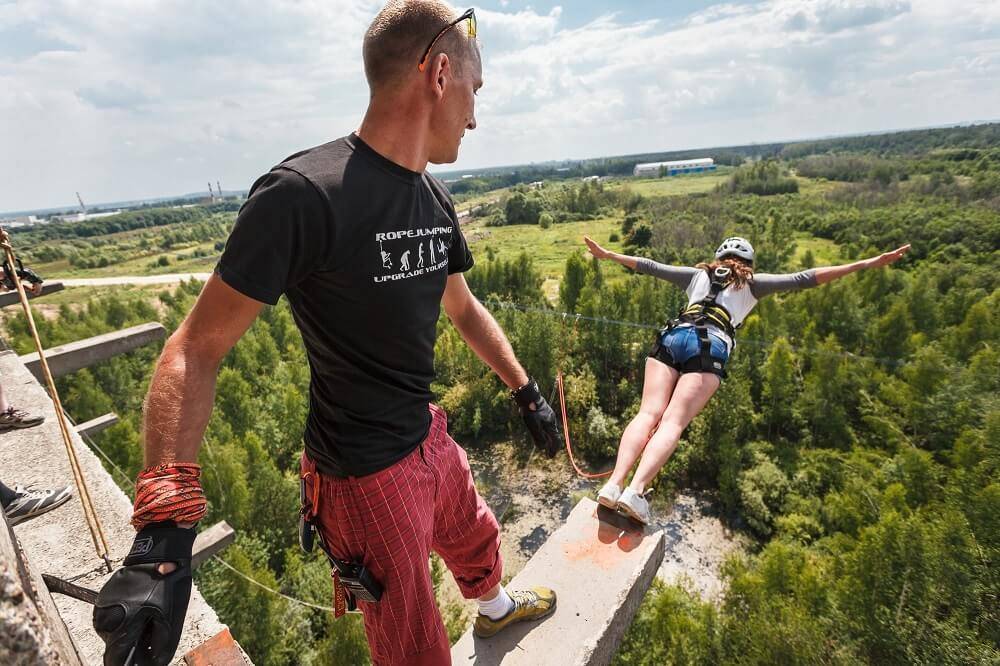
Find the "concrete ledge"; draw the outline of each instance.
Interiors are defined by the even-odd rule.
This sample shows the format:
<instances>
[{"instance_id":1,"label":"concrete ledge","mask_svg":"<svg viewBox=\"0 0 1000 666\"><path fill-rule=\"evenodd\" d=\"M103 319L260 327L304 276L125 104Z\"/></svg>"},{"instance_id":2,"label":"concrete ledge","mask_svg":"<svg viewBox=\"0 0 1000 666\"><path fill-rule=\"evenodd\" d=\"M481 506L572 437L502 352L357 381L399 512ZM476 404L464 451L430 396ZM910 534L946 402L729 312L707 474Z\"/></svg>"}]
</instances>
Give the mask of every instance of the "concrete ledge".
<instances>
[{"instance_id":1,"label":"concrete ledge","mask_svg":"<svg viewBox=\"0 0 1000 666\"><path fill-rule=\"evenodd\" d=\"M0 467L4 483L10 486L34 484L42 488L65 485L73 488L73 498L60 507L13 528L30 567L94 590L99 589L109 577L96 555L75 488L66 451L61 439L53 405L46 392L19 361L14 352L2 352L0 356L0 373L8 399L14 404L45 416L46 421L37 427L0 433ZM129 522L133 504L102 466L101 461L72 430L72 441L108 540L114 565L118 566L131 547L135 534ZM92 606L67 596L52 595L55 605L84 664L101 664L104 644L92 628ZM217 616L195 587L192 594L175 663L182 663L181 656L224 629Z\"/></svg>"},{"instance_id":2,"label":"concrete ledge","mask_svg":"<svg viewBox=\"0 0 1000 666\"><path fill-rule=\"evenodd\" d=\"M191 568L196 569L207 560L235 542L235 530L225 521L221 521L198 533L193 546Z\"/></svg>"},{"instance_id":3,"label":"concrete ledge","mask_svg":"<svg viewBox=\"0 0 1000 666\"><path fill-rule=\"evenodd\" d=\"M30 291L25 290L29 300L44 296L62 290L65 285L61 282L44 282L42 286L42 292L37 296L33 295ZM16 290L0 293L0 308L20 303L20 299Z\"/></svg>"},{"instance_id":4,"label":"concrete ledge","mask_svg":"<svg viewBox=\"0 0 1000 666\"><path fill-rule=\"evenodd\" d=\"M663 557L663 532L648 533L626 532L597 519L597 503L585 497L573 510L563 526L559 528L508 585L508 589L524 589L539 585L553 588L557 594L557 607L553 615L539 622L515 625L489 639L477 639L469 629L451 650L454 666L571 666L588 666L609 664L645 593L653 581Z\"/></svg>"},{"instance_id":5,"label":"concrete ledge","mask_svg":"<svg viewBox=\"0 0 1000 666\"><path fill-rule=\"evenodd\" d=\"M119 421L118 415L113 413L109 413L86 422L76 425L74 429L82 436L91 436L100 432L115 424Z\"/></svg>"},{"instance_id":6,"label":"concrete ledge","mask_svg":"<svg viewBox=\"0 0 1000 666\"><path fill-rule=\"evenodd\" d=\"M151 322L129 328L54 347L45 351L49 367L54 377L59 377L165 338L166 330L159 322ZM37 352L20 357L21 363L41 382L45 382Z\"/></svg>"}]
</instances>

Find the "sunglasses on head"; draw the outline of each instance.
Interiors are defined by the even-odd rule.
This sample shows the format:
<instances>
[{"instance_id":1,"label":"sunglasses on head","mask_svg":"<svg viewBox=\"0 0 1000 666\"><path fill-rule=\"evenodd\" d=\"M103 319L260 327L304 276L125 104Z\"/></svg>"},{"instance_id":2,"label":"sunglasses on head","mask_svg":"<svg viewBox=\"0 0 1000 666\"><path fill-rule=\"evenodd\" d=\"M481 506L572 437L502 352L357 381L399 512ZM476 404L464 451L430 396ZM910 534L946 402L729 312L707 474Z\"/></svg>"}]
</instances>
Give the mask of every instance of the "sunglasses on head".
<instances>
[{"instance_id":1,"label":"sunglasses on head","mask_svg":"<svg viewBox=\"0 0 1000 666\"><path fill-rule=\"evenodd\" d=\"M468 20L468 30L467 35L470 40L476 38L477 32L477 23L473 7L470 8L443 28L434 38L427 47L421 59L418 64L418 70L422 72L424 71L429 57L436 42L452 28L463 21Z\"/></svg>"}]
</instances>

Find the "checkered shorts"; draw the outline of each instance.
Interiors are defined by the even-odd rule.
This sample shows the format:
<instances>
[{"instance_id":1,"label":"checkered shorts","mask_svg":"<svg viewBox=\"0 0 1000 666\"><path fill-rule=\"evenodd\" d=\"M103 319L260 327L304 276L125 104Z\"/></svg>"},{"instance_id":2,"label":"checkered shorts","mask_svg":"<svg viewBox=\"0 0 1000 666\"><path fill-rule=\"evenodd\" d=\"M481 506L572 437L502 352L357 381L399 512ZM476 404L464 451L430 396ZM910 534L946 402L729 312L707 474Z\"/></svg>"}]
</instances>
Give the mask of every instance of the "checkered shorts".
<instances>
[{"instance_id":1,"label":"checkered shorts","mask_svg":"<svg viewBox=\"0 0 1000 666\"><path fill-rule=\"evenodd\" d=\"M448 434L445 411L431 404L432 420L428 436L410 455L381 471L362 477L338 478L316 473L315 464L303 453L302 475L320 481L315 523L336 558L363 562L385 589L378 603L359 602L374 665L438 666L451 663L449 643L435 599L427 561L432 550L442 557L466 598L480 597L500 582L502 571L498 522L475 489L466 453Z\"/></svg>"}]
</instances>

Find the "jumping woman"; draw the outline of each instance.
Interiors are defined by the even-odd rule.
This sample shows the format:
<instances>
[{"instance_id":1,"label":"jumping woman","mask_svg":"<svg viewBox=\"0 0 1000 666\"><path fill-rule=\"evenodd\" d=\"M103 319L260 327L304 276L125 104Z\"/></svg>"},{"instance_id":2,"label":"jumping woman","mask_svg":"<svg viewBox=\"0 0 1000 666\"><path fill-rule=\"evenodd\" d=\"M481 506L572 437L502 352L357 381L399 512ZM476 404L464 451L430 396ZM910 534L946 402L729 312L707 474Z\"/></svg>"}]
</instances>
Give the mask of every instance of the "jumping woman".
<instances>
[{"instance_id":1,"label":"jumping woman","mask_svg":"<svg viewBox=\"0 0 1000 666\"><path fill-rule=\"evenodd\" d=\"M615 468L609 480L597 494L601 505L620 510L643 524L650 523L650 508L644 496L648 485L673 454L683 431L716 391L725 375L725 367L734 346L735 333L759 300L767 295L818 286L863 269L882 267L897 261L910 249L909 244L875 257L844 265L811 269L791 274L754 274L754 250L748 240L738 237L727 238L718 248L713 263L700 263L695 268L666 265L644 258L623 255L606 250L586 236L588 251L598 259L610 259L642 274L655 276L686 290L688 306L658 334L656 344L646 360L644 382L640 410L625 429L620 442ZM624 487L627 475L638 460L639 465L629 485Z\"/></svg>"}]
</instances>

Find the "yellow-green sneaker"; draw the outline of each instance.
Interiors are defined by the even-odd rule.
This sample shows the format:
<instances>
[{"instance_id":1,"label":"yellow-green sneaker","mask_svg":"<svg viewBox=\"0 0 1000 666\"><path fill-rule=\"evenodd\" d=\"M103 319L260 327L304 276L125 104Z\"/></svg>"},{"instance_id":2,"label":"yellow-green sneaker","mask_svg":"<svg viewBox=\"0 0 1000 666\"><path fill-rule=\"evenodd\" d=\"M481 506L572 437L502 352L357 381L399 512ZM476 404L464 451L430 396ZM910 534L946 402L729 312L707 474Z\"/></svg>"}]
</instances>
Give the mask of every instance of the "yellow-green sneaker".
<instances>
[{"instance_id":1,"label":"yellow-green sneaker","mask_svg":"<svg viewBox=\"0 0 1000 666\"><path fill-rule=\"evenodd\" d=\"M489 638L510 624L526 620L536 620L547 616L555 610L556 604L556 595L553 590L543 587L536 587L526 591L514 591L509 593L514 603L514 608L500 619L494 620L483 614L478 614L473 629L475 635L482 638Z\"/></svg>"}]
</instances>

